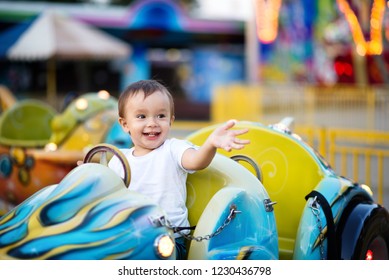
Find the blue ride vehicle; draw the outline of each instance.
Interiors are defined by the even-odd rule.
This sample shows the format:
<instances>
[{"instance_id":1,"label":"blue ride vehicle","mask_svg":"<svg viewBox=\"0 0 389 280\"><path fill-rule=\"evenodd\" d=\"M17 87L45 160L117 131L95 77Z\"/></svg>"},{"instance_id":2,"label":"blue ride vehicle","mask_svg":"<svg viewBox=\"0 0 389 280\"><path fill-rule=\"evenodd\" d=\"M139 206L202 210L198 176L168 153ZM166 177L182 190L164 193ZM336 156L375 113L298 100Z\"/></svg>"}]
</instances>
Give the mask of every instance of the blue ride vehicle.
<instances>
[{"instance_id":1,"label":"blue ride vehicle","mask_svg":"<svg viewBox=\"0 0 389 280\"><path fill-rule=\"evenodd\" d=\"M247 136L252 142L245 149L230 153L219 151L209 167L188 176L187 185L189 221L196 228L187 236L188 259L242 260L247 259L300 259L309 260L332 259L389 259L389 214L385 208L375 203L369 187L352 181L336 174L324 160L314 150L288 129L283 123L267 126L258 123L240 122L236 128L249 127ZM170 224L163 210L142 195L126 188L131 178L131 169L121 152L113 145L101 144L91 149L85 157L84 164L73 169L59 184L48 186L14 208L0 219L0 259L175 259L174 239L173 234L175 230ZM126 172L124 181L107 166L107 153L114 154L120 158ZM209 126L190 135L186 138L199 146L216 127ZM91 159L97 154L101 154L99 163Z\"/></svg>"}]
</instances>

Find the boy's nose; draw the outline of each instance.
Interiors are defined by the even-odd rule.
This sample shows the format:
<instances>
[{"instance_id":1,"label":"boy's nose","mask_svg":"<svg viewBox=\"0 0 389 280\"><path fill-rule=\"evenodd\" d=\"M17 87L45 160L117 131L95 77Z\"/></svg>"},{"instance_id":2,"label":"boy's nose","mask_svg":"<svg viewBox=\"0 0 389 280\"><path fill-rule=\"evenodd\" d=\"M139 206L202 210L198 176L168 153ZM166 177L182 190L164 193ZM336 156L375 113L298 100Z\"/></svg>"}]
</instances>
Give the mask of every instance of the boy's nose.
<instances>
[{"instance_id":1,"label":"boy's nose","mask_svg":"<svg viewBox=\"0 0 389 280\"><path fill-rule=\"evenodd\" d=\"M148 122L148 126L155 126L157 123L155 118L154 117L150 117L152 118L149 118Z\"/></svg>"}]
</instances>

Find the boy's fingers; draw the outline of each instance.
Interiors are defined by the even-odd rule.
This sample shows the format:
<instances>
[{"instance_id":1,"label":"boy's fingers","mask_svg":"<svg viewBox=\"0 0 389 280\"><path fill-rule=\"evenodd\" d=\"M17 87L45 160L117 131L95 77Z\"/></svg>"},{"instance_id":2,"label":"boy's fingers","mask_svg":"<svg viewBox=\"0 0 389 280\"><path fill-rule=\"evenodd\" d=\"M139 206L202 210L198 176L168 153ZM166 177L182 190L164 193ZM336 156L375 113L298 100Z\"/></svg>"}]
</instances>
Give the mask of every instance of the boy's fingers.
<instances>
[{"instance_id":1,"label":"boy's fingers","mask_svg":"<svg viewBox=\"0 0 389 280\"><path fill-rule=\"evenodd\" d=\"M250 142L251 141L247 139L243 139L235 138L234 141L236 144L249 144Z\"/></svg>"},{"instance_id":2,"label":"boy's fingers","mask_svg":"<svg viewBox=\"0 0 389 280\"><path fill-rule=\"evenodd\" d=\"M222 148L226 151L229 152L233 150L233 149L236 150L240 150L244 148L246 146L243 144L238 144L234 143L230 145L226 145L226 146Z\"/></svg>"},{"instance_id":3,"label":"boy's fingers","mask_svg":"<svg viewBox=\"0 0 389 280\"><path fill-rule=\"evenodd\" d=\"M224 129L228 130L229 129L233 127L237 122L237 121L232 119L228 121L227 121L224 126Z\"/></svg>"},{"instance_id":4,"label":"boy's fingers","mask_svg":"<svg viewBox=\"0 0 389 280\"><path fill-rule=\"evenodd\" d=\"M246 133L250 130L247 128L243 128L245 129L235 130L233 131L235 135L241 135Z\"/></svg>"}]
</instances>

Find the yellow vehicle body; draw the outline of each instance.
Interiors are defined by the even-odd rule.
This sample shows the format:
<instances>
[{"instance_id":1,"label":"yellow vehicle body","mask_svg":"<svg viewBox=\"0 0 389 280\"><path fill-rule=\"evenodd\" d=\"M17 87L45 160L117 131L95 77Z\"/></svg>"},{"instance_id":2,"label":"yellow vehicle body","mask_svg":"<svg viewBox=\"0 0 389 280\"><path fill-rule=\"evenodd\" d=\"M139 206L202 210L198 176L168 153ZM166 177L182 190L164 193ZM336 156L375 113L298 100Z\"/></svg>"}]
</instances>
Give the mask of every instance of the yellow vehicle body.
<instances>
[{"instance_id":1,"label":"yellow vehicle body","mask_svg":"<svg viewBox=\"0 0 389 280\"><path fill-rule=\"evenodd\" d=\"M236 129L249 128L249 132L243 136L252 142L242 150L235 150L231 152L227 152L223 150L218 150L218 153L231 157L238 155L243 155L247 156L256 162L261 173L261 180L272 201L277 203L274 207L274 211L277 225L280 259L292 259L296 236L301 216L306 202L304 198L325 176L328 172L314 156L314 151L311 152L301 145L301 140L296 141L295 137L276 130L271 129L258 123L241 122L236 125ZM211 126L200 130L188 136L187 139L196 145L201 145L213 130L217 126ZM244 165L255 175L255 170L245 162L240 162Z\"/></svg>"}]
</instances>

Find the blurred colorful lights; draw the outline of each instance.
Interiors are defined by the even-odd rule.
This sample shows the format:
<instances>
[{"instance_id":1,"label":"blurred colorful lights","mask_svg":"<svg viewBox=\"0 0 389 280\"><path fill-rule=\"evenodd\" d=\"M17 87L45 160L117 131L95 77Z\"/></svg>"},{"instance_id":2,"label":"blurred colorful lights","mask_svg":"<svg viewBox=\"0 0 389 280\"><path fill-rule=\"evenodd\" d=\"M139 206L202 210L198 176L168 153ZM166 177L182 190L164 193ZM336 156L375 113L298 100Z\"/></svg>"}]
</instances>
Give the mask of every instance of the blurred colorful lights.
<instances>
[{"instance_id":1,"label":"blurred colorful lights","mask_svg":"<svg viewBox=\"0 0 389 280\"><path fill-rule=\"evenodd\" d=\"M357 17L346 0L337 0L337 3L340 10L345 16L348 22L356 48L357 53L362 56L369 55L379 55L383 52L382 35L382 31L383 19L385 7L385 0L374 0L372 6L370 20L370 41L367 41L364 36L362 29Z\"/></svg>"},{"instance_id":2,"label":"blurred colorful lights","mask_svg":"<svg viewBox=\"0 0 389 280\"><path fill-rule=\"evenodd\" d=\"M353 69L351 64L350 63L337 61L337 62L334 63L334 67L336 72L339 76L344 75L348 76L352 76L353 74Z\"/></svg>"},{"instance_id":3,"label":"blurred colorful lights","mask_svg":"<svg viewBox=\"0 0 389 280\"><path fill-rule=\"evenodd\" d=\"M276 39L278 32L278 21L280 9L283 0L255 0L255 18L257 30L257 35L259 40L263 43L267 44L272 42Z\"/></svg>"}]
</instances>

